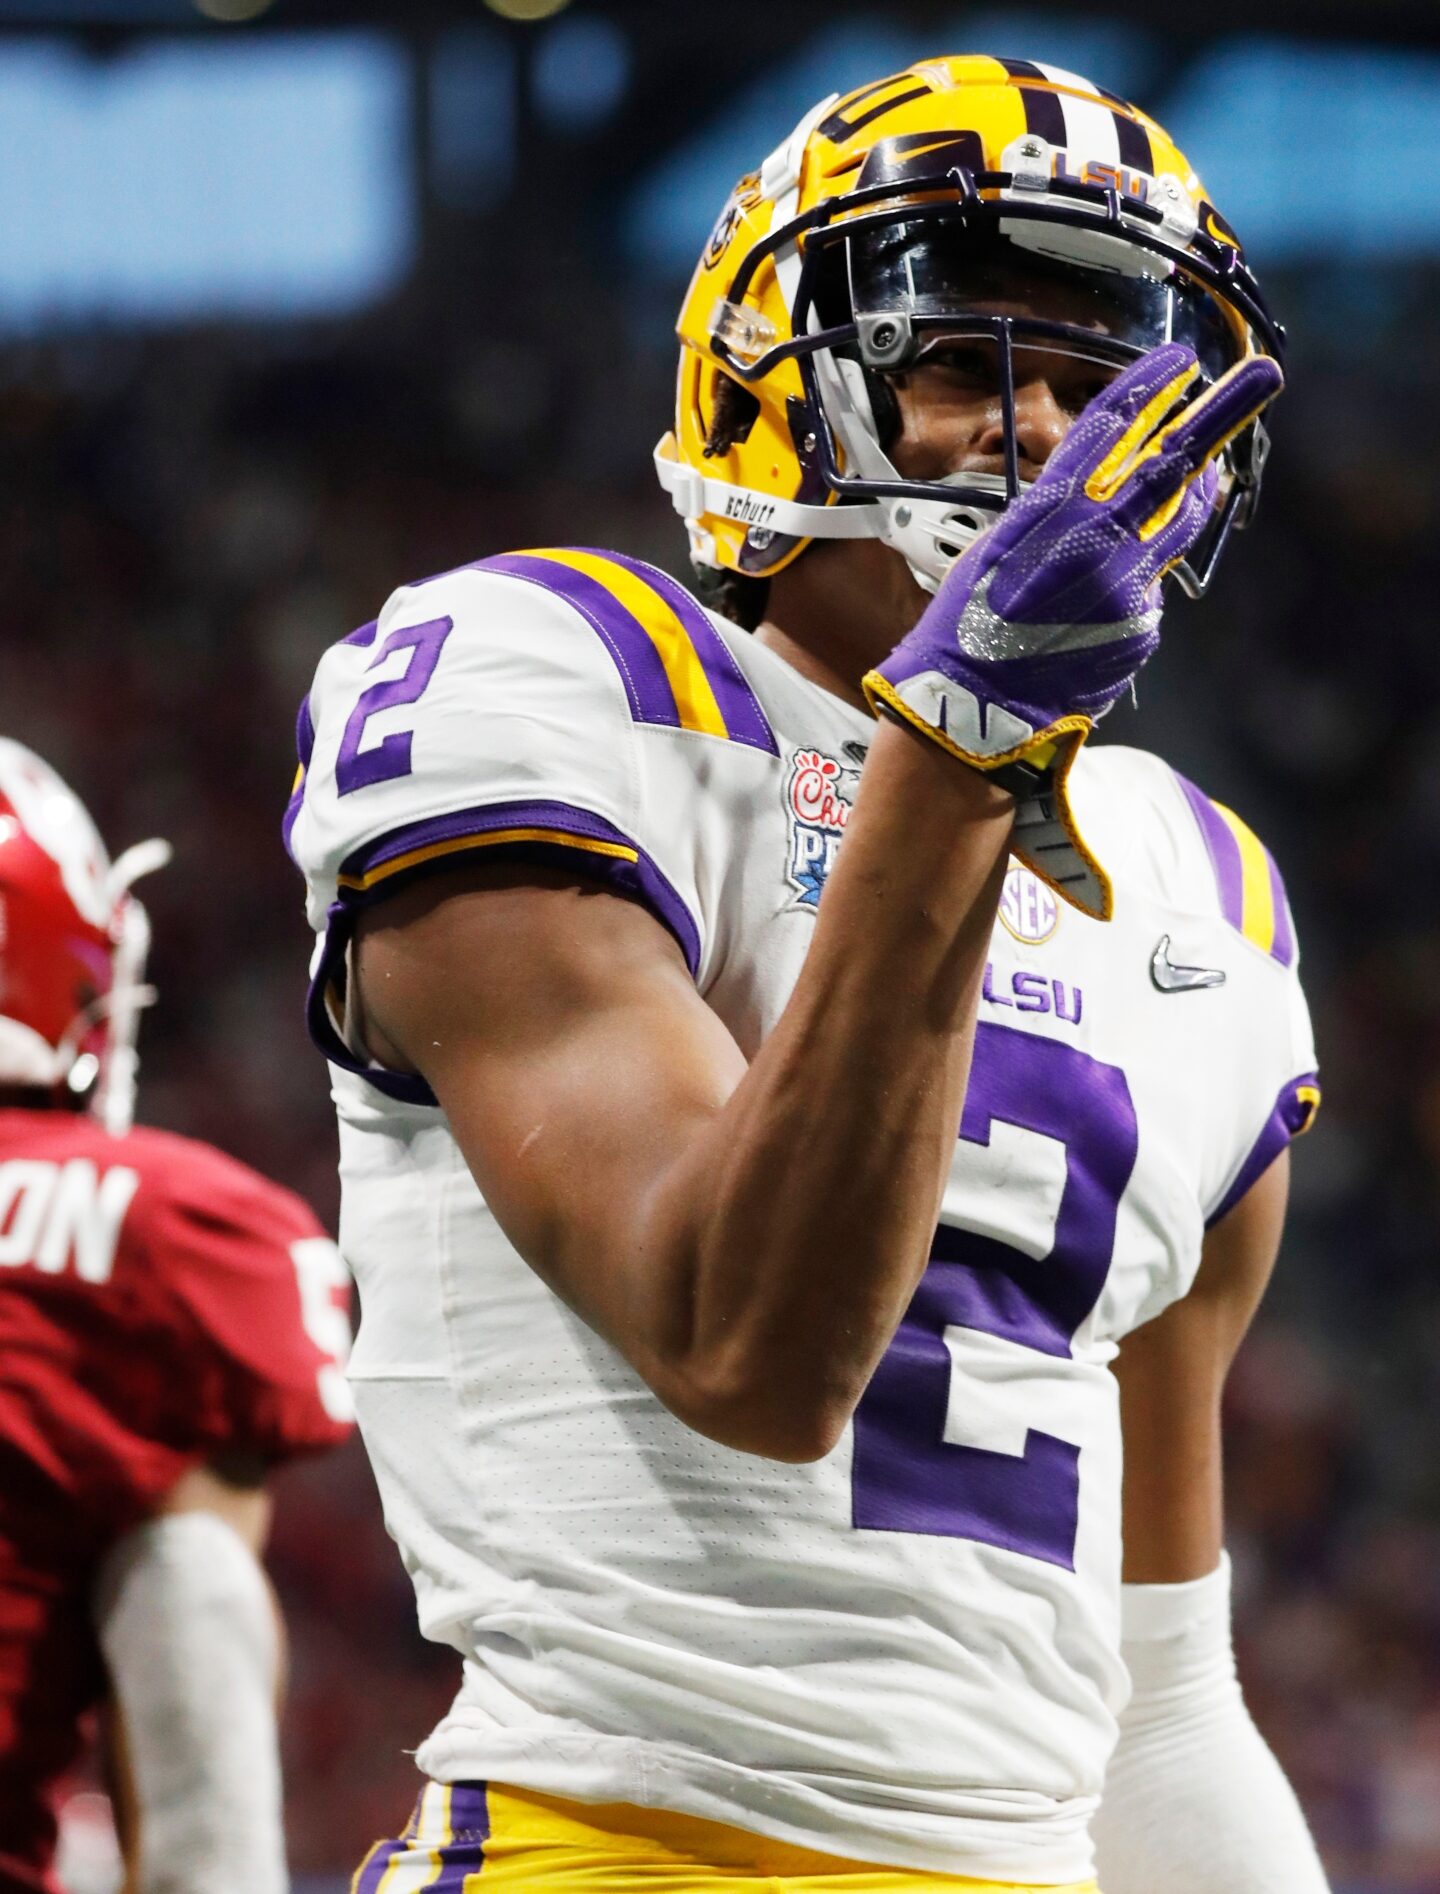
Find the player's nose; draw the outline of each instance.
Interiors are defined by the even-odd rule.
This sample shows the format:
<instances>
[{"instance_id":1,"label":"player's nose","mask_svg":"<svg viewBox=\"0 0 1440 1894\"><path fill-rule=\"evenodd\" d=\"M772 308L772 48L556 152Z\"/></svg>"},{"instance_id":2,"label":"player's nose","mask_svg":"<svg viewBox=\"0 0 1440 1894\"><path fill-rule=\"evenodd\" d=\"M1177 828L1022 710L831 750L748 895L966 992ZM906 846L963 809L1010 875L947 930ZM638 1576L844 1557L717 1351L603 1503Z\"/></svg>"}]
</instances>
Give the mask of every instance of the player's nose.
<instances>
[{"instance_id":1,"label":"player's nose","mask_svg":"<svg viewBox=\"0 0 1440 1894\"><path fill-rule=\"evenodd\" d=\"M1075 417L1058 398L1049 380L1040 374L1016 385L1014 396L1014 420L1017 452L1023 474L1031 478L1042 468L1063 439ZM988 416L978 448L983 454L1001 457L1004 453L1004 423L1003 404L997 401Z\"/></svg>"}]
</instances>

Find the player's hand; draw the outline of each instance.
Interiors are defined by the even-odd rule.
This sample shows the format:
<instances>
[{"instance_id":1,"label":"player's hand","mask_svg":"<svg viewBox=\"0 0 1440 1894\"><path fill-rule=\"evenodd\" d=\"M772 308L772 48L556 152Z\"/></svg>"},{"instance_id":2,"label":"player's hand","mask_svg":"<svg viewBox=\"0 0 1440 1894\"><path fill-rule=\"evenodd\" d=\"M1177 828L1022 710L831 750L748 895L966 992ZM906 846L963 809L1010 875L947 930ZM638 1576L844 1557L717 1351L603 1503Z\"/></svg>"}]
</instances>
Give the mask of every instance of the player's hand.
<instances>
[{"instance_id":1,"label":"player's hand","mask_svg":"<svg viewBox=\"0 0 1440 1894\"><path fill-rule=\"evenodd\" d=\"M1074 830L1064 798L1064 776L1094 722L1114 704L1159 643L1160 579L1194 545L1211 512L1219 479L1214 456L1278 394L1283 379L1277 363L1263 356L1238 364L1177 413L1176 406L1199 374L1195 354L1185 346L1167 343L1136 361L1088 405L1035 481L957 561L915 627L863 686L873 708L905 720L963 762L987 772L1023 762L1039 773L1036 788L1055 796L1060 823L1089 867L1105 882ZM1032 862L1064 894L1088 911L1108 913L1108 882L1098 906Z\"/></svg>"}]
</instances>

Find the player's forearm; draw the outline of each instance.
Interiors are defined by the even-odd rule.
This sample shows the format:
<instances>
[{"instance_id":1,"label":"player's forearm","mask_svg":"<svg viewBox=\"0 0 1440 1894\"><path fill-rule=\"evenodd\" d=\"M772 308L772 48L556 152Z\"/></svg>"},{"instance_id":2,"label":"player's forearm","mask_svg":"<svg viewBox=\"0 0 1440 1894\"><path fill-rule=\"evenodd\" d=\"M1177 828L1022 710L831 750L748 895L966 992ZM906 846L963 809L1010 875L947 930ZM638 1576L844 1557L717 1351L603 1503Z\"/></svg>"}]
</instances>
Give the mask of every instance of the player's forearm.
<instances>
[{"instance_id":1,"label":"player's forearm","mask_svg":"<svg viewBox=\"0 0 1440 1894\"><path fill-rule=\"evenodd\" d=\"M156 1518L129 1535L109 1554L96 1592L97 1628L121 1714L138 1827L137 1894L191 1894L195 1888L245 1889L247 1894L282 1894L286 1881L275 1697L279 1657L273 1596L253 1553L229 1524L207 1512L189 1511Z\"/></svg>"},{"instance_id":2,"label":"player's forearm","mask_svg":"<svg viewBox=\"0 0 1440 1894\"><path fill-rule=\"evenodd\" d=\"M781 1457L813 1457L833 1444L886 1348L923 1272L960 1121L981 983L1011 826L1011 799L897 728L880 727L845 840L821 904L815 938L791 1002L732 1097L672 1166L654 1200L654 1236L685 1282L651 1276L660 1345L653 1368L657 1388L685 1418L735 1445Z\"/></svg>"},{"instance_id":3,"label":"player's forearm","mask_svg":"<svg viewBox=\"0 0 1440 1894\"><path fill-rule=\"evenodd\" d=\"M1293 1790L1248 1713L1237 1680L1230 1634L1230 1566L1226 1560L1204 1579L1173 1585L1126 1585L1122 1605L1123 1653L1134 1682L1093 1831L1101 1885L1111 1894L1327 1894L1327 1879Z\"/></svg>"}]
</instances>

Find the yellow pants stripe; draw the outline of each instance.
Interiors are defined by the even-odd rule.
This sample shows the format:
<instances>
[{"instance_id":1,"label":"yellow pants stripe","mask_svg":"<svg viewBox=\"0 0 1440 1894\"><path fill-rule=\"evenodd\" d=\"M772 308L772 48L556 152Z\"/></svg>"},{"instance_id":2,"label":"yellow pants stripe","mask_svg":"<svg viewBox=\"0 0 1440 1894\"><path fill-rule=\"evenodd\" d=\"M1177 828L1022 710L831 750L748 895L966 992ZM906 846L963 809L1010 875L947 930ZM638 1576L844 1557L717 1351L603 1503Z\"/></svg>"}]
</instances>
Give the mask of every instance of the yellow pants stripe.
<instances>
[{"instance_id":1,"label":"yellow pants stripe","mask_svg":"<svg viewBox=\"0 0 1440 1894\"><path fill-rule=\"evenodd\" d=\"M352 1885L358 1894L564 1894L1099 1894L1093 1883L1067 1885L1008 1883L869 1864L776 1841L714 1821L622 1804L589 1805L491 1784L483 1796L485 1822L465 1829L477 1806L477 1784L457 1787L453 1808L464 1802L470 1814L452 1819L451 1791L432 1784L423 1795L408 1837L373 1850Z\"/></svg>"}]
</instances>

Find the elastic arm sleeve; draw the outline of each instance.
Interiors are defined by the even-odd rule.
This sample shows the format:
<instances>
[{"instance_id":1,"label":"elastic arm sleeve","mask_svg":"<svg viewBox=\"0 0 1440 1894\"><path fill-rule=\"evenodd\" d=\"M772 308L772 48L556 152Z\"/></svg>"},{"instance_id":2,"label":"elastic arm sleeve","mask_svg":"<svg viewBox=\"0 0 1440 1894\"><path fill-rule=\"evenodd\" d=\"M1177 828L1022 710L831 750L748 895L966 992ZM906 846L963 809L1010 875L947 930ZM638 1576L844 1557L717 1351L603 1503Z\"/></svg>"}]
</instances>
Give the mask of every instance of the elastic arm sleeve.
<instances>
[{"instance_id":1,"label":"elastic arm sleeve","mask_svg":"<svg viewBox=\"0 0 1440 1894\"><path fill-rule=\"evenodd\" d=\"M95 1604L100 1639L125 1724L140 1819L140 1894L242 1894L285 1894L288 1884L284 1854L280 1768L274 1698L279 1658L278 1633L269 1587L255 1558L236 1532L213 1514L188 1511L151 1520L118 1542L102 1568Z\"/></svg>"},{"instance_id":2,"label":"elastic arm sleeve","mask_svg":"<svg viewBox=\"0 0 1440 1894\"><path fill-rule=\"evenodd\" d=\"M1122 1587L1122 1650L1134 1684L1093 1831L1103 1894L1179 1894L1327 1894L1328 1883L1293 1791L1246 1709L1236 1674L1230 1630L1230 1564L1226 1557L1213 1574L1188 1584Z\"/></svg>"}]
</instances>

